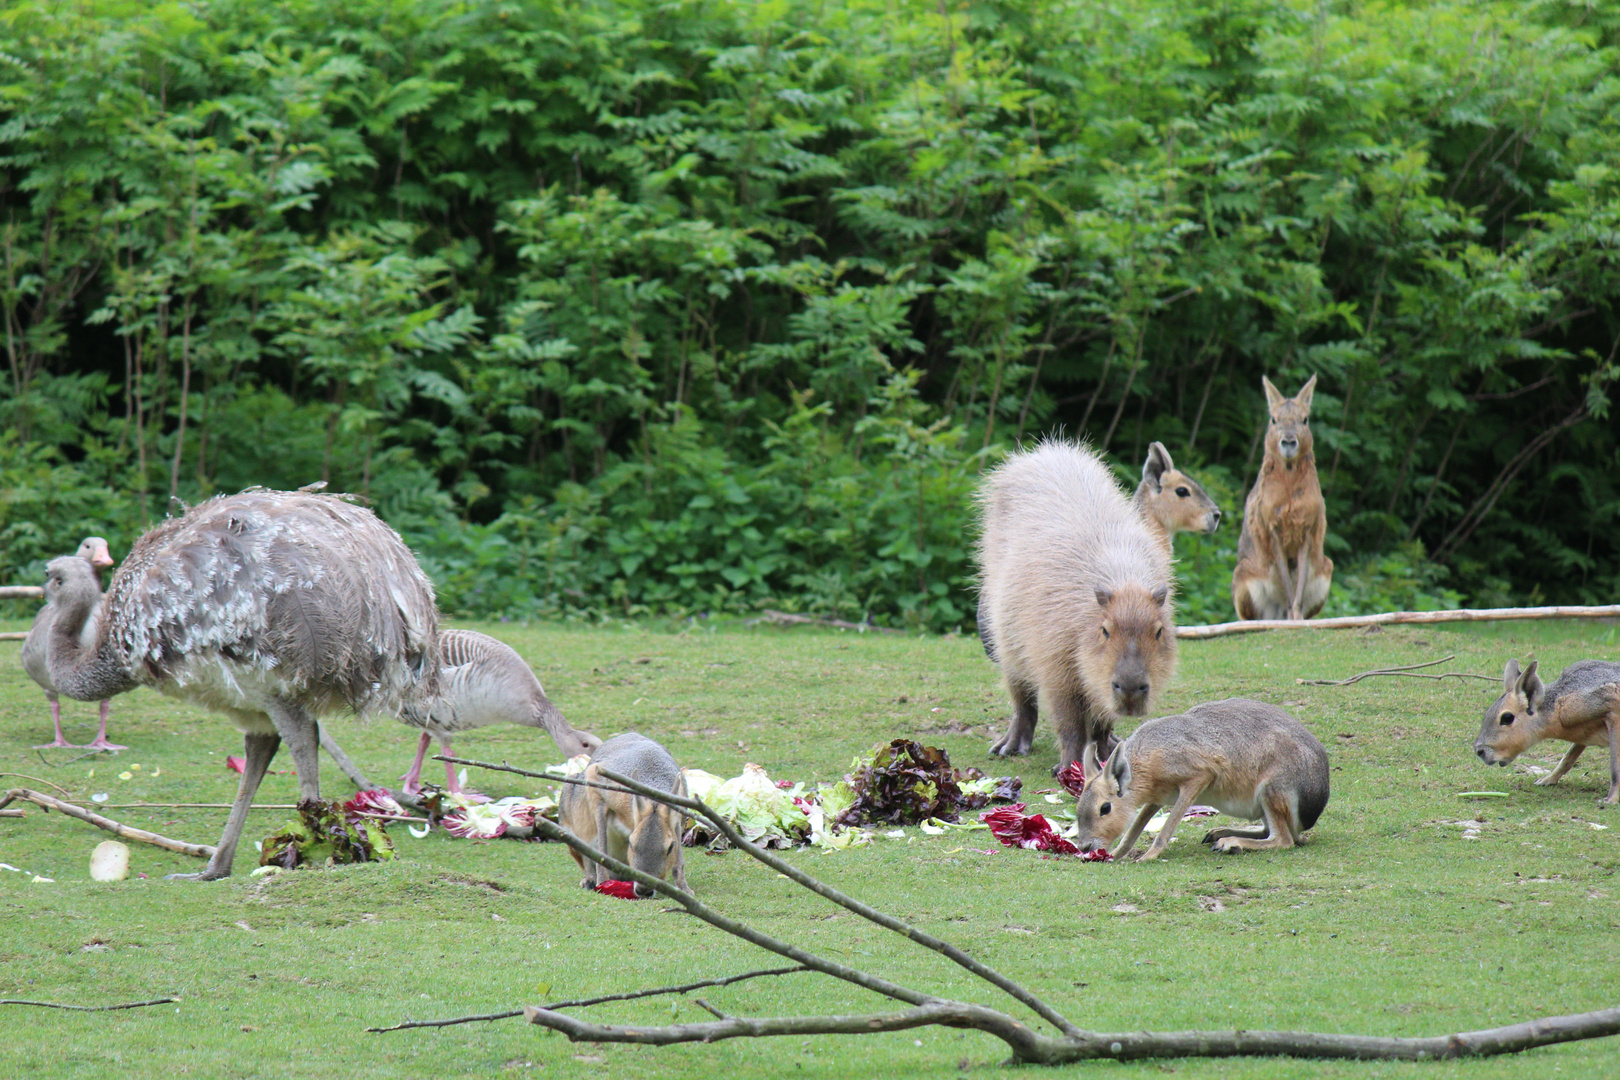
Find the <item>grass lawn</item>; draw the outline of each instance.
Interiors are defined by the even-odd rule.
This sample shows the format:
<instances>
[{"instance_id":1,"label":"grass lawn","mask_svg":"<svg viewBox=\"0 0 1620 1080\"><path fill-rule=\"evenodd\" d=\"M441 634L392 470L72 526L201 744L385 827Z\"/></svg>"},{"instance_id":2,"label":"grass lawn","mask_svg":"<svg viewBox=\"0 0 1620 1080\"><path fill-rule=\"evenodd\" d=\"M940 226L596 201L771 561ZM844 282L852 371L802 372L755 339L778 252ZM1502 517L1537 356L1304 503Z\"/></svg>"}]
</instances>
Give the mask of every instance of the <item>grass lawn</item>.
<instances>
[{"instance_id":1,"label":"grass lawn","mask_svg":"<svg viewBox=\"0 0 1620 1080\"><path fill-rule=\"evenodd\" d=\"M1620 814L1595 806L1608 785L1606 755L1591 751L1559 786L1535 788L1530 768L1552 769L1567 744L1541 744L1508 770L1486 770L1469 749L1492 684L1383 677L1340 688L1296 683L1457 654L1449 669L1498 675L1507 656L1538 656L1548 680L1571 660L1620 656L1616 627L1575 622L1251 635L1182 644L1179 674L1162 711L1237 694L1288 706L1330 750L1333 798L1306 846L1289 852L1215 857L1189 822L1159 863L1087 864L994 847L988 833L909 834L848 852L790 854L830 883L968 949L1091 1029L1288 1028L1387 1035L1435 1034L1620 1004ZM255 811L232 879L209 885L161 879L198 861L131 843L133 879L109 886L88 880L89 852L107 833L33 808L24 820L0 819L0 860L27 872L0 872L0 997L100 1005L176 994L181 1004L100 1014L0 1005L0 1075L217 1077L518 1076L894 1078L1000 1074L1006 1049L990 1036L940 1029L872 1037L749 1040L658 1049L573 1044L516 1020L372 1035L367 1027L729 975L782 963L656 901L630 903L582 892L573 862L558 845L397 835L397 862L252 879L253 840L271 833L290 811ZM1007 712L995 671L972 638L899 637L764 627L687 629L482 626L519 649L573 724L604 736L633 729L663 741L681 761L728 777L752 760L782 779L836 779L871 744L905 734L948 749L955 764L1006 773L985 751ZM2 786L61 787L73 803L229 802L237 779L223 764L242 744L229 722L143 690L115 700L110 736L132 750L74 761L72 750L32 751L50 735L46 704L5 642L0 647L0 767ZM1018 1008L953 965L804 892L738 853L688 859L691 887L729 914L818 952L937 994ZM1611 1038L1483 1061L1408 1065L1237 1060L1065 1066L1050 1075L1237 1077L1600 1077L1620 1073L1620 1041ZM799 974L701 993L730 1015L879 1011L900 1006L820 976ZM414 752L414 734L396 722L333 720L334 736L373 777L397 782ZM559 759L551 743L530 730L495 728L457 740L458 754L536 766ZM104 809L110 817L179 838L214 843L224 809ZM666 998L587 1009L592 1018L650 1023L708 1019L692 1000ZM1032 757L1014 762L1029 791L1047 787L1056 745L1043 719ZM292 802L290 759L279 756L259 801ZM65 701L70 739L89 740L95 706ZM472 785L497 796L531 791L519 777L484 773ZM327 794L352 790L327 762ZM1477 788L1505 792L1507 798L1459 798Z\"/></svg>"}]
</instances>

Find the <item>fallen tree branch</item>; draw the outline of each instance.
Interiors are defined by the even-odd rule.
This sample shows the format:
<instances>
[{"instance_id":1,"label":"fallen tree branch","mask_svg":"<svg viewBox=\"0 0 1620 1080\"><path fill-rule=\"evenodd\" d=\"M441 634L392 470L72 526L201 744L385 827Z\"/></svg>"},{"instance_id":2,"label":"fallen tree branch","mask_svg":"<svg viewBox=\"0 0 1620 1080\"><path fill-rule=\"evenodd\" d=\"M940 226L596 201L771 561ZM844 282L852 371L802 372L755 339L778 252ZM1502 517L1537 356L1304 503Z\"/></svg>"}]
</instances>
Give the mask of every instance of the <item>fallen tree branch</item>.
<instances>
[{"instance_id":1,"label":"fallen tree branch","mask_svg":"<svg viewBox=\"0 0 1620 1080\"><path fill-rule=\"evenodd\" d=\"M77 1011L109 1011L129 1009L176 1002L181 999L173 997L164 997L159 999L100 1006L88 1006L16 999L0 999L0 1005L19 1005Z\"/></svg>"},{"instance_id":2,"label":"fallen tree branch","mask_svg":"<svg viewBox=\"0 0 1620 1080\"><path fill-rule=\"evenodd\" d=\"M16 809L11 809L0 809L0 817L17 818L21 818L26 816L26 812L20 808Z\"/></svg>"},{"instance_id":3,"label":"fallen tree branch","mask_svg":"<svg viewBox=\"0 0 1620 1080\"><path fill-rule=\"evenodd\" d=\"M70 795L71 791L46 779L25 774L10 772L0 772L0 776L12 776L46 784L55 788L64 795Z\"/></svg>"},{"instance_id":4,"label":"fallen tree branch","mask_svg":"<svg viewBox=\"0 0 1620 1080\"><path fill-rule=\"evenodd\" d=\"M1305 685L1336 686L1349 685L1368 677L1385 676L1401 676L1440 680L1453 677L1461 679L1476 679L1494 683L1501 681L1499 676L1481 675L1471 673L1451 672L1436 674L1423 673L1417 670L1438 665L1455 659L1455 653L1443 658L1425 663L1365 671L1341 680L1318 680L1296 679L1296 684Z\"/></svg>"},{"instance_id":5,"label":"fallen tree branch","mask_svg":"<svg viewBox=\"0 0 1620 1080\"><path fill-rule=\"evenodd\" d=\"M44 599L44 587L36 586L0 586L0 600L17 599ZM26 632L17 636L26 637Z\"/></svg>"},{"instance_id":6,"label":"fallen tree branch","mask_svg":"<svg viewBox=\"0 0 1620 1080\"><path fill-rule=\"evenodd\" d=\"M1620 617L1620 605L1479 609L1456 609L1426 612L1390 612L1361 616L1347 616L1309 620L1250 620L1198 626L1181 626L1176 629L1177 638L1200 639L1278 629L1337 629L1398 624L1426 624L1477 621Z\"/></svg>"},{"instance_id":7,"label":"fallen tree branch","mask_svg":"<svg viewBox=\"0 0 1620 1080\"><path fill-rule=\"evenodd\" d=\"M688 984L600 996L591 998L567 1000L530 1007L552 1010L687 992L698 989L723 986L760 977L797 973L812 970L801 965L787 967L758 970L720 978L704 980ZM366 1032L379 1033L418 1028L440 1027L480 1021L490 1021L524 1015L524 1008L499 1012L427 1021L406 1021L393 1026L367 1028Z\"/></svg>"},{"instance_id":8,"label":"fallen tree branch","mask_svg":"<svg viewBox=\"0 0 1620 1080\"><path fill-rule=\"evenodd\" d=\"M758 619L748 620L749 623L764 622L780 625L810 625L864 632L874 632L890 634L905 634L904 630L895 628L883 627L868 623L856 623L834 618L808 616L765 609Z\"/></svg>"},{"instance_id":9,"label":"fallen tree branch","mask_svg":"<svg viewBox=\"0 0 1620 1080\"><path fill-rule=\"evenodd\" d=\"M532 1023L563 1032L570 1040L664 1045L724 1038L893 1031L931 1025L967 1028L993 1035L1007 1044L1016 1062L1050 1064L1099 1059L1125 1060L1172 1057L1273 1056L1375 1060L1419 1060L1507 1053L1559 1042L1620 1034L1620 1007L1542 1019L1496 1028L1431 1037L1395 1038L1303 1032L1216 1031L1099 1033L1079 1030L1065 1020L1063 1035L1044 1036L1006 1013L976 1004L892 991L887 994L913 1006L898 1013L845 1016L754 1018L733 1017L700 1024L636 1027L593 1024L539 1005L525 1009L525 1017ZM843 968L716 915L692 895L610 857L555 824L540 818L535 827L624 879L638 881L671 898L717 927L783 954L807 957L805 965L871 988L872 977L848 978ZM617 787L677 808L690 809L725 828L723 820L700 801L670 795L605 769L601 772L613 785L570 779L609 790ZM734 845L765 864L794 868L738 836ZM837 893L798 871L791 878L810 881L820 896ZM878 913L886 926L899 921Z\"/></svg>"},{"instance_id":10,"label":"fallen tree branch","mask_svg":"<svg viewBox=\"0 0 1620 1080\"><path fill-rule=\"evenodd\" d=\"M20 641L26 639L27 632L13 631L15 632L0 632L0 640L15 640Z\"/></svg>"},{"instance_id":11,"label":"fallen tree branch","mask_svg":"<svg viewBox=\"0 0 1620 1080\"><path fill-rule=\"evenodd\" d=\"M0 809L17 799L23 799L49 810L53 809L106 830L118 836L151 844L179 853L201 858L211 858L215 851L213 846L187 843L144 830L125 825L54 797L22 788L15 788L5 792L4 797L0 799Z\"/></svg>"}]
</instances>

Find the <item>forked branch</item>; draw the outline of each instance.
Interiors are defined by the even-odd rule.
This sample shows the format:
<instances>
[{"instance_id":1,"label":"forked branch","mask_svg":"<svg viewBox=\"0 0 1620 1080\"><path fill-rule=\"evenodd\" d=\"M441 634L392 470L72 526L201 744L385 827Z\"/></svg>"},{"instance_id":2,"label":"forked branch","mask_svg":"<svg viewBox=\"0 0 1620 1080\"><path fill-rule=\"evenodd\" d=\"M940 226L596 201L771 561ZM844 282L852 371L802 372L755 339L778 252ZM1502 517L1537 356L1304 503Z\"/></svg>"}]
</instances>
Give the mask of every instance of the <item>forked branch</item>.
<instances>
[{"instance_id":1,"label":"forked branch","mask_svg":"<svg viewBox=\"0 0 1620 1080\"><path fill-rule=\"evenodd\" d=\"M621 1042L661 1045L742 1037L869 1033L936 1025L977 1030L1003 1040L1017 1062L1051 1064L1100 1059L1124 1060L1175 1057L1262 1056L1379 1060L1416 1060L1494 1055L1555 1043L1620 1034L1620 1007L1541 1019L1503 1027L1431 1037L1397 1038L1303 1032L1215 1031L1098 1033L1080 1030L1060 1017L1062 1034L1048 1037L1007 1014L985 1006L927 996L824 960L718 915L691 895L607 855L553 823L537 817L536 828L623 878L648 885L713 925L821 971L909 1003L910 1009L882 1014L760 1018L730 1017L710 1022L647 1027L593 1024L548 1008L533 1006L524 1011L528 1021L565 1033L572 1041ZM929 937L826 886L744 838L699 800L677 797L603 769L611 784L592 784L608 790L618 788L704 816L724 832L737 848L846 908L925 945ZM1018 1000L1039 1002L1043 1015L1052 1009L1014 983ZM936 951L962 954L942 941ZM996 973L996 986L1011 981Z\"/></svg>"}]
</instances>

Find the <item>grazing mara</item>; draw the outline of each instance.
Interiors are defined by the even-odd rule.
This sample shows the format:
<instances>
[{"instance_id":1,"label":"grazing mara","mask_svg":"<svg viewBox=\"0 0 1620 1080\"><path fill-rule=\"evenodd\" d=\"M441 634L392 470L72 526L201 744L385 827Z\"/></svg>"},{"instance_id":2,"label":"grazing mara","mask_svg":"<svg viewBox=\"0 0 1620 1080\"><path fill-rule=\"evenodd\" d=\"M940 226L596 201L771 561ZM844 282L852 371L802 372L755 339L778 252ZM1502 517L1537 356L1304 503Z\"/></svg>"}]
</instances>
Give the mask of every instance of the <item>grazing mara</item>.
<instances>
[{"instance_id":1,"label":"grazing mara","mask_svg":"<svg viewBox=\"0 0 1620 1080\"><path fill-rule=\"evenodd\" d=\"M1294 398L1285 398L1267 378L1261 377L1268 403L1269 422L1261 471L1246 501L1232 588L1234 604L1239 620L1312 618L1322 609L1330 587L1333 563L1322 554L1326 528L1325 506L1315 465L1309 415L1316 378L1314 374Z\"/></svg>"},{"instance_id":2,"label":"grazing mara","mask_svg":"<svg viewBox=\"0 0 1620 1080\"><path fill-rule=\"evenodd\" d=\"M1550 686L1544 686L1537 674L1538 663L1534 660L1521 672L1517 659L1508 660L1503 673L1503 692L1486 711L1473 750L1488 765L1507 765L1533 744L1548 739L1568 740L1572 745L1553 772L1535 782L1539 785L1553 785L1567 773L1588 746L1606 746L1609 752L1610 786L1600 805L1612 806L1620 801L1620 696L1620 663L1592 660L1570 664Z\"/></svg>"},{"instance_id":3,"label":"grazing mara","mask_svg":"<svg viewBox=\"0 0 1620 1080\"><path fill-rule=\"evenodd\" d=\"M563 828L637 870L687 889L681 840L683 811L628 792L578 784L565 784L560 797L559 820ZM669 752L658 743L634 732L613 737L596 748L583 778L594 783L610 783L598 771L603 767L651 787L684 797L688 792L683 774ZM587 890L613 878L611 872L570 849L570 853L586 876L581 883ZM644 899L655 894L653 889L637 881L635 895Z\"/></svg>"},{"instance_id":4,"label":"grazing mara","mask_svg":"<svg viewBox=\"0 0 1620 1080\"><path fill-rule=\"evenodd\" d=\"M283 739L293 754L302 805L319 801L317 717L341 705L358 713L397 712L412 695L435 696L440 665L436 608L431 585L398 535L371 512L333 495L254 490L209 500L141 536L102 597L89 562L72 556L50 562L45 591L58 612L49 643L49 672L59 691L78 700L99 700L143 685L227 715L244 734L246 764L220 840L204 872L179 876L209 881L228 875L254 793ZM80 633L93 616L100 622L92 644L81 645Z\"/></svg>"},{"instance_id":5,"label":"grazing mara","mask_svg":"<svg viewBox=\"0 0 1620 1080\"><path fill-rule=\"evenodd\" d=\"M1282 708L1257 701L1233 698L1195 706L1183 714L1148 720L1121 743L1101 769L1087 780L1076 810L1081 850L1090 851L1118 840L1110 852L1117 858L1131 851L1149 820L1167 803L1172 804L1166 823L1140 860L1148 861L1162 854L1185 814L1195 802L1207 802L1228 815L1265 822L1259 830L1214 829L1203 838L1219 852L1289 848L1317 821L1329 798L1329 767L1326 751L1314 735Z\"/></svg>"},{"instance_id":6,"label":"grazing mara","mask_svg":"<svg viewBox=\"0 0 1620 1080\"><path fill-rule=\"evenodd\" d=\"M985 478L979 493L982 527L979 548L981 620L1014 707L1008 733L989 748L992 755L1028 754L1040 707L1052 715L1060 742L1059 768L1097 756L1099 743L1107 746L1116 717L1146 715L1154 697L1173 674L1176 651L1169 554L1128 502L1107 467L1088 448L1051 439L1031 450L1013 454Z\"/></svg>"}]
</instances>

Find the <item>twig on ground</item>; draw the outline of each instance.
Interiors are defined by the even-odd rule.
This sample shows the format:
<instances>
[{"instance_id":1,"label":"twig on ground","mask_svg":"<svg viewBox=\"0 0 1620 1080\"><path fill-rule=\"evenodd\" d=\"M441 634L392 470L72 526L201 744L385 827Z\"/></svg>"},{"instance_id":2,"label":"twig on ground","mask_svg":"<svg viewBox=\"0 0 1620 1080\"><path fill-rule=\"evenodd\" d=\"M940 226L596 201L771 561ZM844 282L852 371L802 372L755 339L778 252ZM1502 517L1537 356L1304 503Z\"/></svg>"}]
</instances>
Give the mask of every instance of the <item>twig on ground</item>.
<instances>
[{"instance_id":1,"label":"twig on ground","mask_svg":"<svg viewBox=\"0 0 1620 1080\"><path fill-rule=\"evenodd\" d=\"M0 1005L19 1005L77 1011L108 1011L129 1009L176 1002L181 999L173 997L164 997L150 1000L101 1006L88 1006L16 999L0 999Z\"/></svg>"},{"instance_id":2,"label":"twig on ground","mask_svg":"<svg viewBox=\"0 0 1620 1080\"><path fill-rule=\"evenodd\" d=\"M0 809L16 799L24 799L48 810L53 809L111 832L118 836L151 844L179 853L201 858L211 858L215 851L214 846L193 844L176 840L154 833L122 824L83 808L28 789L16 788L5 792L0 801Z\"/></svg>"},{"instance_id":3,"label":"twig on ground","mask_svg":"<svg viewBox=\"0 0 1620 1080\"><path fill-rule=\"evenodd\" d=\"M1296 684L1305 685L1336 686L1349 685L1368 677L1385 676L1401 676L1440 680L1452 677L1463 679L1471 678L1496 683L1501 681L1499 676L1481 675L1471 673L1453 672L1438 674L1423 673L1416 670L1438 665L1456 659L1454 654L1440 659L1420 664L1364 671L1342 680L1318 680L1296 679Z\"/></svg>"},{"instance_id":4,"label":"twig on ground","mask_svg":"<svg viewBox=\"0 0 1620 1080\"><path fill-rule=\"evenodd\" d=\"M731 1018L716 1008L704 999L700 998L695 998L694 1002L712 1015L721 1020L727 1020Z\"/></svg>"},{"instance_id":5,"label":"twig on ground","mask_svg":"<svg viewBox=\"0 0 1620 1080\"><path fill-rule=\"evenodd\" d=\"M67 789L48 780L30 775L10 772L0 772L0 776L13 776L46 784L55 788L65 796L71 796L71 792Z\"/></svg>"},{"instance_id":6,"label":"twig on ground","mask_svg":"<svg viewBox=\"0 0 1620 1080\"><path fill-rule=\"evenodd\" d=\"M1425 624L1470 621L1526 620L1531 619L1620 617L1620 605L1572 606L1482 609L1460 609L1426 612L1390 612L1361 616L1347 616L1308 620L1251 620L1199 626L1180 626L1175 632L1179 639L1199 639L1280 629L1337 629L1398 624Z\"/></svg>"},{"instance_id":7,"label":"twig on ground","mask_svg":"<svg viewBox=\"0 0 1620 1080\"><path fill-rule=\"evenodd\" d=\"M708 987L720 987L755 978L804 972L811 969L799 965L746 972L733 976L704 980L682 985L549 1003L541 1008L552 1010L687 992ZM478 1021L489 1021L523 1015L525 1010L517 1009L501 1012L426 1021L408 1021L388 1027L373 1027L365 1030L378 1033L417 1028L441 1027Z\"/></svg>"},{"instance_id":8,"label":"twig on ground","mask_svg":"<svg viewBox=\"0 0 1620 1080\"><path fill-rule=\"evenodd\" d=\"M26 812L20 808L16 809L11 809L0 809L0 817L17 818L21 818L25 816Z\"/></svg>"},{"instance_id":9,"label":"twig on ground","mask_svg":"<svg viewBox=\"0 0 1620 1080\"><path fill-rule=\"evenodd\" d=\"M0 586L0 600L13 599L43 599L45 590L40 586ZM17 634L19 638L27 636L25 631Z\"/></svg>"},{"instance_id":10,"label":"twig on ground","mask_svg":"<svg viewBox=\"0 0 1620 1080\"><path fill-rule=\"evenodd\" d=\"M890 634L903 634L907 631L897 628L883 627L868 623L856 623L834 618L808 616L765 609L757 620L747 620L751 623L761 621L781 625L811 625L865 632L874 632Z\"/></svg>"}]
</instances>

